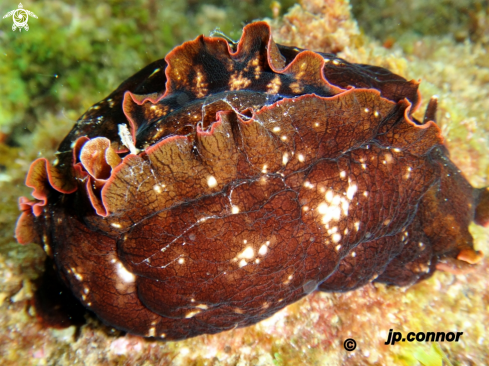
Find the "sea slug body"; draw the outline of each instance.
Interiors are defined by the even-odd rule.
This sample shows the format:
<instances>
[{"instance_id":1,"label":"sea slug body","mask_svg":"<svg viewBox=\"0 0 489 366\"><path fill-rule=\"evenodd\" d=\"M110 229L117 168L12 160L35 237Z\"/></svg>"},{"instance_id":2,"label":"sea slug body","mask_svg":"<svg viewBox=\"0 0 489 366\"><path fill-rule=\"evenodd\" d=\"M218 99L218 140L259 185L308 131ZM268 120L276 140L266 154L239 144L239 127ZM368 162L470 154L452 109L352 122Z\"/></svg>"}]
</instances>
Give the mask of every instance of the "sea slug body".
<instances>
[{"instance_id":1,"label":"sea slug body","mask_svg":"<svg viewBox=\"0 0 489 366\"><path fill-rule=\"evenodd\" d=\"M21 198L16 235L19 243L41 243L54 261L59 275L77 298L107 324L134 334L174 341L254 324L314 291L350 291L373 281L404 287L429 277L438 269L455 272L472 269L483 255L474 250L468 224L489 225L489 190L473 188L450 160L439 128L435 122L436 98L430 102L423 122L411 116L419 103L418 85L380 67L350 63L335 56L276 44L266 22L247 24L237 45L219 37L199 37L180 46L135 74L83 115L60 145L55 165L42 158L33 162L26 180L34 199Z\"/></svg>"}]
</instances>

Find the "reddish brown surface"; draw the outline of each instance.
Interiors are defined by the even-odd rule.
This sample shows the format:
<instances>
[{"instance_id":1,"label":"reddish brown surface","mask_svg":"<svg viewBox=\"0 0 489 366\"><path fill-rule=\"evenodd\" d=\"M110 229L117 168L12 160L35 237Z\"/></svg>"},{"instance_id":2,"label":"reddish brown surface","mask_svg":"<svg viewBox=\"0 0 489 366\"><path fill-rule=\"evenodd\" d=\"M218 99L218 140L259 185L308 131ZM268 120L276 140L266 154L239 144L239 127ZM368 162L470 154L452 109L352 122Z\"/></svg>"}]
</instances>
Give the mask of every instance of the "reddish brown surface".
<instances>
[{"instance_id":1,"label":"reddish brown surface","mask_svg":"<svg viewBox=\"0 0 489 366\"><path fill-rule=\"evenodd\" d=\"M164 60L156 61L123 83L114 93L88 110L61 144L56 165L52 166L43 158L33 163L27 179L37 201L21 200L22 213L16 230L19 242L39 241L54 258L60 274L78 299L107 323L132 333L174 340L251 325L317 289L324 291L348 291L375 280L395 285L408 285L430 276L436 268L450 270L474 265L481 256L474 252L468 226L477 210L477 223L487 222L487 196L472 188L449 159L435 121L419 122L410 117L419 100L416 83L374 66L351 64L334 56L275 45L265 22L248 25L236 49L223 39L200 37L173 50ZM128 126L130 133L121 140L120 125Z\"/></svg>"}]
</instances>

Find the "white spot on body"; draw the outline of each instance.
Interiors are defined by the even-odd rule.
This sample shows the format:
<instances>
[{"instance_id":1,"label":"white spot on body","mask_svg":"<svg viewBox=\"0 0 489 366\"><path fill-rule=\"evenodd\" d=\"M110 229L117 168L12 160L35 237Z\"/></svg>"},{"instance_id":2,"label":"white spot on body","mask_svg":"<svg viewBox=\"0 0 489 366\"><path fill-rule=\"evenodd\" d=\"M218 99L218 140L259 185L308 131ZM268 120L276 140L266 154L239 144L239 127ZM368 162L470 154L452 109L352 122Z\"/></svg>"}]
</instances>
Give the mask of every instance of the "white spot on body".
<instances>
[{"instance_id":1,"label":"white spot on body","mask_svg":"<svg viewBox=\"0 0 489 366\"><path fill-rule=\"evenodd\" d=\"M332 235L332 240L334 243L338 243L341 239L341 235L338 233L336 233Z\"/></svg>"},{"instance_id":2,"label":"white spot on body","mask_svg":"<svg viewBox=\"0 0 489 366\"><path fill-rule=\"evenodd\" d=\"M139 149L136 148L134 144L133 138L126 125L127 124L119 124L118 127L118 133L121 139L122 144L127 147L130 151L131 154L136 155L139 153Z\"/></svg>"},{"instance_id":3,"label":"white spot on body","mask_svg":"<svg viewBox=\"0 0 489 366\"><path fill-rule=\"evenodd\" d=\"M202 311L200 310L195 310L188 312L185 316L186 319L191 318L195 316L196 315ZM182 352L182 351L183 350L179 351Z\"/></svg>"},{"instance_id":4,"label":"white spot on body","mask_svg":"<svg viewBox=\"0 0 489 366\"><path fill-rule=\"evenodd\" d=\"M288 153L284 153L282 159L282 164L285 165L287 164L289 160L289 156Z\"/></svg>"},{"instance_id":5,"label":"white spot on body","mask_svg":"<svg viewBox=\"0 0 489 366\"><path fill-rule=\"evenodd\" d=\"M328 206L326 211L322 218L322 222L323 224L327 224L332 220L339 220L341 216L341 211L340 207L336 206L332 205L334 206Z\"/></svg>"},{"instance_id":6,"label":"white spot on body","mask_svg":"<svg viewBox=\"0 0 489 366\"><path fill-rule=\"evenodd\" d=\"M353 184L348 187L346 194L348 199L351 200L352 200L355 194L356 193L358 188L356 184Z\"/></svg>"},{"instance_id":7,"label":"white spot on body","mask_svg":"<svg viewBox=\"0 0 489 366\"><path fill-rule=\"evenodd\" d=\"M239 266L240 268L246 266L247 264L246 260L242 259L239 263Z\"/></svg>"},{"instance_id":8,"label":"white spot on body","mask_svg":"<svg viewBox=\"0 0 489 366\"><path fill-rule=\"evenodd\" d=\"M75 271L75 269L73 269L73 272L77 280L78 279L80 281L84 280L83 279L83 276Z\"/></svg>"},{"instance_id":9,"label":"white spot on body","mask_svg":"<svg viewBox=\"0 0 489 366\"><path fill-rule=\"evenodd\" d=\"M324 215L325 214L326 214L328 210L328 205L324 202L320 204L317 209L319 213Z\"/></svg>"},{"instance_id":10,"label":"white spot on body","mask_svg":"<svg viewBox=\"0 0 489 366\"><path fill-rule=\"evenodd\" d=\"M265 244L261 246L258 252L259 255L263 256L267 253L268 249L266 245Z\"/></svg>"},{"instance_id":11,"label":"white spot on body","mask_svg":"<svg viewBox=\"0 0 489 366\"><path fill-rule=\"evenodd\" d=\"M158 184L157 184L153 186L154 191L159 194L160 193L162 192L162 189L160 185Z\"/></svg>"},{"instance_id":12,"label":"white spot on body","mask_svg":"<svg viewBox=\"0 0 489 366\"><path fill-rule=\"evenodd\" d=\"M250 246L248 246L236 257L240 258L251 259L255 256L253 248Z\"/></svg>"},{"instance_id":13,"label":"white spot on body","mask_svg":"<svg viewBox=\"0 0 489 366\"><path fill-rule=\"evenodd\" d=\"M121 262L117 262L116 267L116 272L119 277L123 282L130 283L134 282L136 278L135 275L130 272L125 268Z\"/></svg>"},{"instance_id":14,"label":"white spot on body","mask_svg":"<svg viewBox=\"0 0 489 366\"><path fill-rule=\"evenodd\" d=\"M331 202L332 201L334 196L334 192L332 190L328 190L325 196L325 197L328 202Z\"/></svg>"},{"instance_id":15,"label":"white spot on body","mask_svg":"<svg viewBox=\"0 0 489 366\"><path fill-rule=\"evenodd\" d=\"M332 203L334 205L339 205L341 201L341 197L339 195L335 195L333 198Z\"/></svg>"},{"instance_id":16,"label":"white spot on body","mask_svg":"<svg viewBox=\"0 0 489 366\"><path fill-rule=\"evenodd\" d=\"M412 168L410 167L407 168L407 172L404 176L404 179L409 179L410 177L410 173L412 170Z\"/></svg>"},{"instance_id":17,"label":"white spot on body","mask_svg":"<svg viewBox=\"0 0 489 366\"><path fill-rule=\"evenodd\" d=\"M217 186L217 181L215 177L213 176L209 176L207 179L207 183L210 188L213 188Z\"/></svg>"}]
</instances>

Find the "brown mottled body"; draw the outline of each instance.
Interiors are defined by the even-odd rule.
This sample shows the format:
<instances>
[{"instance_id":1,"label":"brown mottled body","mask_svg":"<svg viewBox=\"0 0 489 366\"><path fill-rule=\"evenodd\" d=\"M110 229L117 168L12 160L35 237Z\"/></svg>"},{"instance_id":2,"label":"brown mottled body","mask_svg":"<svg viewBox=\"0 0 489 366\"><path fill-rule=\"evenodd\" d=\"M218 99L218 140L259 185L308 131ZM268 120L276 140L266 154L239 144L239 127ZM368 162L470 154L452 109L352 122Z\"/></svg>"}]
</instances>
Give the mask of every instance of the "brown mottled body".
<instances>
[{"instance_id":1,"label":"brown mottled body","mask_svg":"<svg viewBox=\"0 0 489 366\"><path fill-rule=\"evenodd\" d=\"M43 158L33 163L27 179L36 200L21 199L22 214L17 227L18 242L39 241L52 254L60 274L78 299L108 324L136 334L175 340L254 324L313 291L349 291L373 281L405 286L430 276L436 270L471 266L481 258L474 250L468 228L469 222L488 223L487 191L473 189L449 159L439 129L433 119L437 103L431 103L423 124L411 116L418 103L417 84L376 66L351 64L334 56L274 44L267 24L258 22L247 26L237 47L220 38L199 37L176 48L163 60L156 61L123 83L116 91L86 112L60 146L59 160L53 167Z\"/></svg>"}]
</instances>

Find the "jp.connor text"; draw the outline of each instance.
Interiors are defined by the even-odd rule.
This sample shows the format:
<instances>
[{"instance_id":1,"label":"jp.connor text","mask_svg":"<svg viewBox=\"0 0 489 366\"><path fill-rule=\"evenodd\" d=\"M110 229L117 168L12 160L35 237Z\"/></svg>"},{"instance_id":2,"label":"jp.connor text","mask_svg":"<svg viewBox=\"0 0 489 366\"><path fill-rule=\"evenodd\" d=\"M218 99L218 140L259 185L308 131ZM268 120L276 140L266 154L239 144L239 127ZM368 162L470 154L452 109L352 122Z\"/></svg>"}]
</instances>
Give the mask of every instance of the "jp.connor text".
<instances>
[{"instance_id":1,"label":"jp.connor text","mask_svg":"<svg viewBox=\"0 0 489 366\"><path fill-rule=\"evenodd\" d=\"M458 342L463 332L419 332L417 333L413 332L409 332L405 338L401 332L393 332L393 329L390 329L387 341L384 343L387 345L393 345L397 342L406 342L404 341L413 342L415 341L420 342L454 342L452 341Z\"/></svg>"}]
</instances>

